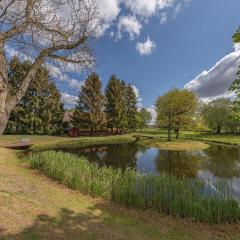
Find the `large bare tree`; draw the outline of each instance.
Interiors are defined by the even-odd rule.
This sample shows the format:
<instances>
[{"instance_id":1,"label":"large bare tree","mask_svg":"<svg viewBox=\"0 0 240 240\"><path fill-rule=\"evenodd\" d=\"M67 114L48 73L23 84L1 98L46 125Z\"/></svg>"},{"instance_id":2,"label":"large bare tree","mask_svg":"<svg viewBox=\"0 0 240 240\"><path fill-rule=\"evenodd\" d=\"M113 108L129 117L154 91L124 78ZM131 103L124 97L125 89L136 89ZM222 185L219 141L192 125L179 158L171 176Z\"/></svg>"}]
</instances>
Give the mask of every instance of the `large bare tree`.
<instances>
[{"instance_id":1,"label":"large bare tree","mask_svg":"<svg viewBox=\"0 0 240 240\"><path fill-rule=\"evenodd\" d=\"M6 126L10 114L15 105L19 102L25 93L35 73L43 63L47 63L51 61L64 62L68 64L84 67L94 64L94 58L91 53L90 48L90 41L95 38L101 26L100 16L94 0L0 0L0 134L2 134ZM12 47L15 51L19 51L29 57L33 63L32 67L23 80L14 94L10 93L9 89L8 72L8 62L6 50Z\"/></svg>"}]
</instances>

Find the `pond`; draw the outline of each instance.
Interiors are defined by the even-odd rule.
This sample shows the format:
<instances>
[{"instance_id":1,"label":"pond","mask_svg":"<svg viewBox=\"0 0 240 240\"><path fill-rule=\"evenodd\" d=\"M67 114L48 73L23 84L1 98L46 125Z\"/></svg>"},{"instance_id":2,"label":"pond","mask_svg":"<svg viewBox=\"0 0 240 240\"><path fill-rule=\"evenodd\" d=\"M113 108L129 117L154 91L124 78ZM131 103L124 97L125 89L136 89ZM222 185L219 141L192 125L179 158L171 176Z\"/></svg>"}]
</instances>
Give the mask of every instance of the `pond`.
<instances>
[{"instance_id":1,"label":"pond","mask_svg":"<svg viewBox=\"0 0 240 240\"><path fill-rule=\"evenodd\" d=\"M233 195L240 199L240 150L235 147L212 144L210 144L208 148L204 150L182 151L163 150L158 148L142 146L136 143L119 143L117 144L105 144L82 148L64 148L59 151L62 151L85 156L90 162L95 162L100 166L110 166L116 168L120 168L124 169L128 167L134 168L141 172L150 173L156 175L164 173L170 174L179 177L199 178L200 179L207 183L213 184L222 179L232 185Z\"/></svg>"}]
</instances>

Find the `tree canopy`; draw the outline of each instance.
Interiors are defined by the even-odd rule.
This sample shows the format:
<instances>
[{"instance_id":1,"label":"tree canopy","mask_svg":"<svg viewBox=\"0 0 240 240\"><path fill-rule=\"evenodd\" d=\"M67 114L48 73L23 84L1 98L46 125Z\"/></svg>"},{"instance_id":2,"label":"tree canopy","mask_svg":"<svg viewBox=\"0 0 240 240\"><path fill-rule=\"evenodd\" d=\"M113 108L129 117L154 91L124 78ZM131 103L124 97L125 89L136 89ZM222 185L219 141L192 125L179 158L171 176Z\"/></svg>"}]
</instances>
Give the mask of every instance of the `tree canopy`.
<instances>
[{"instance_id":1,"label":"tree canopy","mask_svg":"<svg viewBox=\"0 0 240 240\"><path fill-rule=\"evenodd\" d=\"M85 67L94 64L95 60L91 52L91 42L98 32L101 25L101 21L98 9L94 0L61 0L57 1L53 0L5 0L0 2L0 134L2 134L5 128L12 109L17 105L26 92L33 77L44 62L52 62L56 61L61 64L62 61L68 64L61 65L66 67L70 65ZM29 68L16 92L12 95L9 91L8 62L6 56L6 46L10 46L24 54L28 56L32 61L31 68Z\"/></svg>"},{"instance_id":2,"label":"tree canopy","mask_svg":"<svg viewBox=\"0 0 240 240\"><path fill-rule=\"evenodd\" d=\"M104 96L101 89L102 85L98 75L95 72L89 75L84 84L81 88L75 109L72 119L72 124L80 129L90 129L92 135L94 130L98 130L105 124L106 120L106 116L104 111L104 105L105 101Z\"/></svg>"},{"instance_id":3,"label":"tree canopy","mask_svg":"<svg viewBox=\"0 0 240 240\"><path fill-rule=\"evenodd\" d=\"M198 100L195 94L189 90L183 89L184 90L177 89L173 89L158 98L155 105L157 114L157 119L161 127L166 127L168 130L168 140L171 141L171 133L174 128L177 134L176 136L178 139L180 128L182 127L190 122L194 112L196 111Z\"/></svg>"},{"instance_id":4,"label":"tree canopy","mask_svg":"<svg viewBox=\"0 0 240 240\"><path fill-rule=\"evenodd\" d=\"M137 116L138 122L138 128L142 128L147 127L150 123L152 119L152 115L151 112L150 112L145 108L141 108L138 112Z\"/></svg>"},{"instance_id":5,"label":"tree canopy","mask_svg":"<svg viewBox=\"0 0 240 240\"><path fill-rule=\"evenodd\" d=\"M62 132L62 124L64 112L63 105L61 101L61 95L56 87L54 82L51 78L48 71L45 67L38 68L38 70L32 80L27 91L19 103L16 105L11 113L8 124L6 130L8 133L23 134L56 134ZM31 67L31 63L26 61L21 63L18 58L14 57L10 62L9 73L9 92L14 94L23 80L28 71Z\"/></svg>"},{"instance_id":6,"label":"tree canopy","mask_svg":"<svg viewBox=\"0 0 240 240\"><path fill-rule=\"evenodd\" d=\"M226 127L231 119L232 109L232 103L230 99L223 98L219 98L217 99L212 101L207 104L203 107L203 116L205 121L207 122L208 126L219 134L223 128L224 127Z\"/></svg>"}]
</instances>

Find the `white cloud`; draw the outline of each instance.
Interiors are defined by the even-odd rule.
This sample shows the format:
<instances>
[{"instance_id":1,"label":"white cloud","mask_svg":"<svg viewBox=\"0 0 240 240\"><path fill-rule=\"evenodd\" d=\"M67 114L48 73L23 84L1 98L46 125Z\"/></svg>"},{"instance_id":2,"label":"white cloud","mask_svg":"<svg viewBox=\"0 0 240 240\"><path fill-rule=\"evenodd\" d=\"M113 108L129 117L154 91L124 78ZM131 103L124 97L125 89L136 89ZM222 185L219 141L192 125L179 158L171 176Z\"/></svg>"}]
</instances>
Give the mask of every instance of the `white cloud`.
<instances>
[{"instance_id":1,"label":"white cloud","mask_svg":"<svg viewBox=\"0 0 240 240\"><path fill-rule=\"evenodd\" d=\"M67 105L68 106L74 106L77 100L77 97L73 95L71 95L65 92L62 92L61 95L62 95L62 99L63 103Z\"/></svg>"},{"instance_id":2,"label":"white cloud","mask_svg":"<svg viewBox=\"0 0 240 240\"><path fill-rule=\"evenodd\" d=\"M131 12L142 17L149 17L154 15L158 13L157 12L161 10L166 9L173 6L175 1L176 0L126 0L124 1L127 8L128 7L131 11Z\"/></svg>"},{"instance_id":3,"label":"white cloud","mask_svg":"<svg viewBox=\"0 0 240 240\"><path fill-rule=\"evenodd\" d=\"M96 0L97 4L98 8L99 6L100 11L102 14L106 22L112 22L118 15L120 11L119 1L117 0Z\"/></svg>"},{"instance_id":4,"label":"white cloud","mask_svg":"<svg viewBox=\"0 0 240 240\"><path fill-rule=\"evenodd\" d=\"M136 94L138 105L138 107L139 109L143 107L142 104L143 99L140 95L140 91L139 90L135 85L131 85L135 94Z\"/></svg>"},{"instance_id":5,"label":"white cloud","mask_svg":"<svg viewBox=\"0 0 240 240\"><path fill-rule=\"evenodd\" d=\"M33 57L32 59L29 55L28 57L25 53L18 51L20 50L14 49L14 48L7 45L5 47L6 54L7 52L7 57L12 58L15 56L19 58L22 61L29 61L33 62Z\"/></svg>"},{"instance_id":6,"label":"white cloud","mask_svg":"<svg viewBox=\"0 0 240 240\"><path fill-rule=\"evenodd\" d=\"M129 34L130 40L133 40L137 35L138 37L141 31L142 26L140 22L139 22L135 16L124 16L120 18L118 24L118 28L119 38L121 38L122 32L127 32Z\"/></svg>"},{"instance_id":7,"label":"white cloud","mask_svg":"<svg viewBox=\"0 0 240 240\"><path fill-rule=\"evenodd\" d=\"M140 54L141 55L148 55L152 54L153 50L156 48L156 44L152 41L151 41L149 37L148 37L147 41L142 43L138 42L136 48Z\"/></svg>"},{"instance_id":8,"label":"white cloud","mask_svg":"<svg viewBox=\"0 0 240 240\"><path fill-rule=\"evenodd\" d=\"M122 37L122 30L128 32L131 40L135 37L139 35L142 25L147 25L149 18L154 16L159 17L161 24L166 23L170 18L170 14L169 9L173 7L173 17L176 17L177 13L181 10L183 6L187 5L191 0L96 0L104 21L103 27L99 30L98 37L103 35L108 29L110 33L115 28L112 28L117 21L118 32L114 34L118 39ZM121 16L121 12L125 11L126 8L128 13L135 17L127 17ZM123 28L119 32L119 27Z\"/></svg>"},{"instance_id":9,"label":"white cloud","mask_svg":"<svg viewBox=\"0 0 240 240\"><path fill-rule=\"evenodd\" d=\"M135 14L136 14L140 15L144 17L148 17L154 14L156 10L157 6L157 1L155 0L125 0L126 7L127 7Z\"/></svg>"},{"instance_id":10,"label":"white cloud","mask_svg":"<svg viewBox=\"0 0 240 240\"><path fill-rule=\"evenodd\" d=\"M157 117L157 113L155 109L155 106L154 105L149 108L146 108L148 109L146 110L150 112L152 116L152 121L151 119L150 125L154 125L156 123Z\"/></svg>"},{"instance_id":11,"label":"white cloud","mask_svg":"<svg viewBox=\"0 0 240 240\"><path fill-rule=\"evenodd\" d=\"M234 46L234 50L236 51L240 51L240 43L235 43Z\"/></svg>"},{"instance_id":12,"label":"white cloud","mask_svg":"<svg viewBox=\"0 0 240 240\"><path fill-rule=\"evenodd\" d=\"M48 68L51 75L52 76L57 80L64 82L65 81L68 85L71 88L76 90L80 90L81 87L83 83L83 81L80 81L73 78L71 78L63 71L61 67L56 66L52 64L46 64L47 69Z\"/></svg>"},{"instance_id":13,"label":"white cloud","mask_svg":"<svg viewBox=\"0 0 240 240\"><path fill-rule=\"evenodd\" d=\"M225 96L229 97L233 93L229 93L228 90L232 83L236 78L237 69L240 63L240 50L231 53L225 56L210 69L204 71L200 74L194 79L185 85L184 89L185 88L189 89L198 93L200 97L207 101L213 99L217 97L225 97Z\"/></svg>"},{"instance_id":14,"label":"white cloud","mask_svg":"<svg viewBox=\"0 0 240 240\"><path fill-rule=\"evenodd\" d=\"M161 14L160 19L160 24L164 24L168 21L167 12L166 14L165 12Z\"/></svg>"}]
</instances>

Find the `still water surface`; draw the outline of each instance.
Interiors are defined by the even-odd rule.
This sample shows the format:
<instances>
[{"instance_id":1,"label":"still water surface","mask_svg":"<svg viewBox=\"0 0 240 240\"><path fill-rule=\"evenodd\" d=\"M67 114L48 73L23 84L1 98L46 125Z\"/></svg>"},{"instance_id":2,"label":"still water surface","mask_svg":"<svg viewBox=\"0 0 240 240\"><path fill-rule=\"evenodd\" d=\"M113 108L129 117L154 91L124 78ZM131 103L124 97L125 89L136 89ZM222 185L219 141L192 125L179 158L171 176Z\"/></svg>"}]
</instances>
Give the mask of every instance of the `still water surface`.
<instances>
[{"instance_id":1,"label":"still water surface","mask_svg":"<svg viewBox=\"0 0 240 240\"><path fill-rule=\"evenodd\" d=\"M100 166L109 166L117 168L122 168L131 167L136 169L139 171L158 175L162 173L167 173L179 177L199 178L206 182L215 183L219 180L227 180L232 186L232 188L236 197L240 198L240 151L238 148L220 145L210 144L208 148L204 150L184 151L180 151L162 150L158 148L148 147L143 147L136 143L126 143L122 144L109 144L80 148L65 148L60 150L63 151L85 156L90 162L95 162Z\"/></svg>"}]
</instances>

